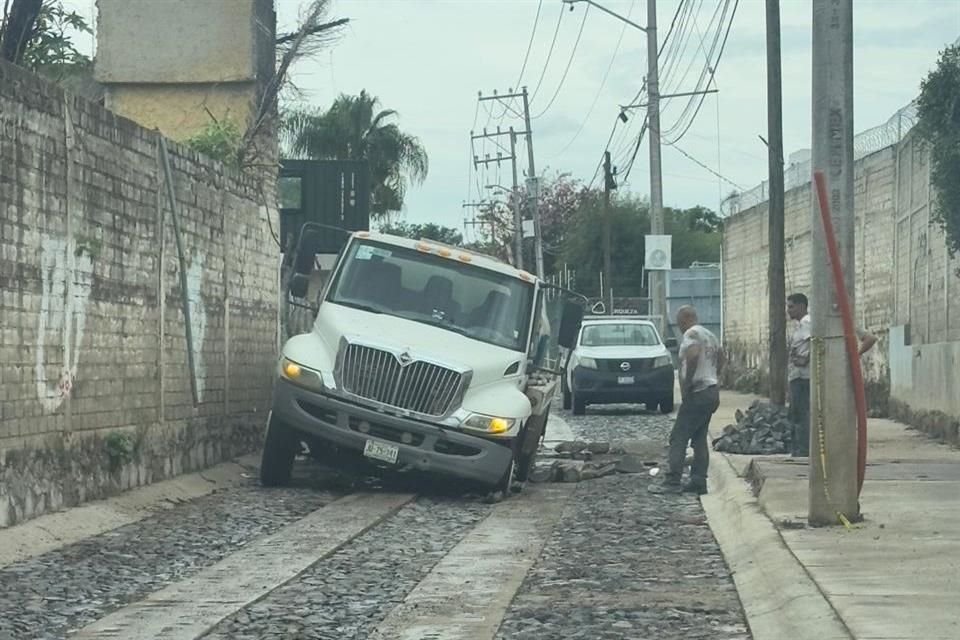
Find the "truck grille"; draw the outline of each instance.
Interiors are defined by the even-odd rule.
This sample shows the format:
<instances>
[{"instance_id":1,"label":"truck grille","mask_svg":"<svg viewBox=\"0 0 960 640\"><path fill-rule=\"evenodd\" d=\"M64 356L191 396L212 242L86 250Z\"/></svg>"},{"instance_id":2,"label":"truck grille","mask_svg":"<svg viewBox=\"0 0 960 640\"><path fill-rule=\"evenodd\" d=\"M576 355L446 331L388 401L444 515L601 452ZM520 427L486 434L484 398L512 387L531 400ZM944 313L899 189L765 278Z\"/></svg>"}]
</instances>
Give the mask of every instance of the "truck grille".
<instances>
[{"instance_id":1,"label":"truck grille","mask_svg":"<svg viewBox=\"0 0 960 640\"><path fill-rule=\"evenodd\" d=\"M415 360L404 366L393 353L372 347L350 343L344 347L340 367L340 383L343 390L355 396L424 415L437 417L446 415L460 398L465 376L460 372L427 362Z\"/></svg>"}]
</instances>

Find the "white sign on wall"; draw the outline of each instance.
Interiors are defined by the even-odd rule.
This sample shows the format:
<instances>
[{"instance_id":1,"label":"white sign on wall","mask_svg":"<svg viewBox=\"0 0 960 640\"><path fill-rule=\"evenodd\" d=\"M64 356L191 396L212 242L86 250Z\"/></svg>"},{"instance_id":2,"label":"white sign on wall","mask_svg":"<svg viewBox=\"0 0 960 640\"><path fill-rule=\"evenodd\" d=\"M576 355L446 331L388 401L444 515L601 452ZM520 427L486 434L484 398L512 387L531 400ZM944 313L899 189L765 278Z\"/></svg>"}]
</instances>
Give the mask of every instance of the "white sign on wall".
<instances>
[{"instance_id":1,"label":"white sign on wall","mask_svg":"<svg viewBox=\"0 0 960 640\"><path fill-rule=\"evenodd\" d=\"M671 270L671 250L672 244L670 235L645 235L645 270Z\"/></svg>"}]
</instances>

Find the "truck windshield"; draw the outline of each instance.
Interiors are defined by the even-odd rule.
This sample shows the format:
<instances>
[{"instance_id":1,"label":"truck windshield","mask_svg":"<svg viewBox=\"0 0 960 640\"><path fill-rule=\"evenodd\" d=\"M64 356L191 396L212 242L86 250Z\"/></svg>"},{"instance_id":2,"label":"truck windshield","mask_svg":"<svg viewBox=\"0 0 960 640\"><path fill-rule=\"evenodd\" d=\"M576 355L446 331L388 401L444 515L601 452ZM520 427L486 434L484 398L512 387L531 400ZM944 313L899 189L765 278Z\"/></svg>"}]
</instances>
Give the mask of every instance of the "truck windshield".
<instances>
[{"instance_id":1,"label":"truck windshield","mask_svg":"<svg viewBox=\"0 0 960 640\"><path fill-rule=\"evenodd\" d=\"M327 297L329 302L377 313L382 313L439 327L484 342L516 351L525 351L534 291L533 285L511 276L450 259L397 246L369 241L355 241L351 245Z\"/></svg>"},{"instance_id":2,"label":"truck windshield","mask_svg":"<svg viewBox=\"0 0 960 640\"><path fill-rule=\"evenodd\" d=\"M660 343L656 333L652 327L646 324L630 323L605 323L584 326L580 344L584 346L654 346Z\"/></svg>"}]
</instances>

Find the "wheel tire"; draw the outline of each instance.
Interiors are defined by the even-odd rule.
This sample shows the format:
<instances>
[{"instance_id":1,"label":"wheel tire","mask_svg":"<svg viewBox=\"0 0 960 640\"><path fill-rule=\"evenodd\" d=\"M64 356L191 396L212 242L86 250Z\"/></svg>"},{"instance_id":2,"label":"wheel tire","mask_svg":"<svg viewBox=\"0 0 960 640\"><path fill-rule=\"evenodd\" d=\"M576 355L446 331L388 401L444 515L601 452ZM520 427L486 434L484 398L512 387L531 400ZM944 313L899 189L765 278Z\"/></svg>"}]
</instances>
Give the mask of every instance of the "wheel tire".
<instances>
[{"instance_id":1,"label":"wheel tire","mask_svg":"<svg viewBox=\"0 0 960 640\"><path fill-rule=\"evenodd\" d=\"M671 413L674 409L674 399L672 396L668 398L660 401L659 405L659 409L662 414L667 414Z\"/></svg>"},{"instance_id":2,"label":"wheel tire","mask_svg":"<svg viewBox=\"0 0 960 640\"><path fill-rule=\"evenodd\" d=\"M261 458L260 473L261 485L269 487L277 487L290 485L293 463L299 448L300 444L293 431L288 426L271 416L268 422L267 431Z\"/></svg>"},{"instance_id":3,"label":"wheel tire","mask_svg":"<svg viewBox=\"0 0 960 640\"><path fill-rule=\"evenodd\" d=\"M504 500L513 493L514 482L517 466L517 455L512 453L508 467L500 480L494 490L502 492Z\"/></svg>"},{"instance_id":4,"label":"wheel tire","mask_svg":"<svg viewBox=\"0 0 960 640\"><path fill-rule=\"evenodd\" d=\"M584 399L576 394L576 392L572 392L572 411L574 415L580 416L585 414L586 410L586 403Z\"/></svg>"},{"instance_id":5,"label":"wheel tire","mask_svg":"<svg viewBox=\"0 0 960 640\"><path fill-rule=\"evenodd\" d=\"M562 406L564 410L570 410L572 404L571 393L567 385L565 376L561 379L562 397Z\"/></svg>"}]
</instances>

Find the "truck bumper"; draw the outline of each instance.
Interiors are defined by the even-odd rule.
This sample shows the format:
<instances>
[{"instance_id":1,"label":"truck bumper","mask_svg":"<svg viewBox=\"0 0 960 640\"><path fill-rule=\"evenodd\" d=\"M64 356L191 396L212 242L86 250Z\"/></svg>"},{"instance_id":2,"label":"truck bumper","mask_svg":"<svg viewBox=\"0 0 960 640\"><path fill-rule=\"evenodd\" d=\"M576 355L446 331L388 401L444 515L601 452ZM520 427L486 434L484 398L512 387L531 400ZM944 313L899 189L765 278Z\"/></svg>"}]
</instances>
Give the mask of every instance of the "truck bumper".
<instances>
[{"instance_id":1,"label":"truck bumper","mask_svg":"<svg viewBox=\"0 0 960 640\"><path fill-rule=\"evenodd\" d=\"M362 456L367 441L371 440L397 447L399 452L396 467L411 467L421 471L441 474L494 486L504 475L510 463L512 452L510 446L486 439L422 422L378 412L329 396L298 387L280 378L275 387L272 406L273 415L292 428L344 449L351 450ZM369 460L375 464L390 464Z\"/></svg>"},{"instance_id":2,"label":"truck bumper","mask_svg":"<svg viewBox=\"0 0 960 640\"><path fill-rule=\"evenodd\" d=\"M591 403L636 403L659 402L666 398L672 398L674 387L674 371L671 365L639 373L625 373L594 370L578 366L573 371L573 389L577 396ZM619 379L624 376L633 377L633 383L621 384Z\"/></svg>"}]
</instances>

